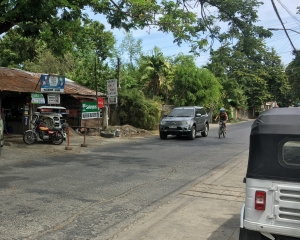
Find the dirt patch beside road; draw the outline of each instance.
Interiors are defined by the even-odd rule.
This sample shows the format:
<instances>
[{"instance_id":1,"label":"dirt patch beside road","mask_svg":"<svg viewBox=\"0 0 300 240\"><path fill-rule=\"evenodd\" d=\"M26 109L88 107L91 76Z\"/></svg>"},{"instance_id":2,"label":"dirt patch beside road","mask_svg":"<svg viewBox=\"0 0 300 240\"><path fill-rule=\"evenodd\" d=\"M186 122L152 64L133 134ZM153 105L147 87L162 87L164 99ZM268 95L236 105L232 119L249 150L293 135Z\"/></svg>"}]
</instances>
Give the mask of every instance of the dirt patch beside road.
<instances>
[{"instance_id":1,"label":"dirt patch beside road","mask_svg":"<svg viewBox=\"0 0 300 240\"><path fill-rule=\"evenodd\" d=\"M134 127L130 125L123 125L121 126L110 126L109 125L108 130L104 131L107 133L111 133L117 131L115 130L119 130L120 132L120 137L144 137L153 135L157 135L158 130L150 131ZM82 132L79 132L79 130L73 130L71 127L70 132L70 136L82 136L84 133L84 129L82 129L81 128ZM98 136L98 133L96 128L94 129L90 129L87 131L87 135L90 136Z\"/></svg>"}]
</instances>

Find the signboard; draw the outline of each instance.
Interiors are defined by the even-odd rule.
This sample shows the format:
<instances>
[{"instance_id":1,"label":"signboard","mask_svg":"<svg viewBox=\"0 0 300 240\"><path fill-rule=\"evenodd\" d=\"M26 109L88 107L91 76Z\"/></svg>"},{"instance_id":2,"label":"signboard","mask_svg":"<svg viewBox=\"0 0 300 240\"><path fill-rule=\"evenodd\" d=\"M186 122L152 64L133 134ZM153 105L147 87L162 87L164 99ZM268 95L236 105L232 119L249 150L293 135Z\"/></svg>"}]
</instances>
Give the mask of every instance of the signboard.
<instances>
[{"instance_id":1,"label":"signboard","mask_svg":"<svg viewBox=\"0 0 300 240\"><path fill-rule=\"evenodd\" d=\"M48 104L60 104L60 94L48 94L47 98L48 98L47 100Z\"/></svg>"},{"instance_id":2,"label":"signboard","mask_svg":"<svg viewBox=\"0 0 300 240\"><path fill-rule=\"evenodd\" d=\"M64 76L52 75L42 74L40 80L41 92L54 93L64 93L65 78Z\"/></svg>"},{"instance_id":3,"label":"signboard","mask_svg":"<svg viewBox=\"0 0 300 240\"><path fill-rule=\"evenodd\" d=\"M31 93L31 103L34 104L45 104L45 99L43 95L44 94L38 93Z\"/></svg>"},{"instance_id":4,"label":"signboard","mask_svg":"<svg viewBox=\"0 0 300 240\"><path fill-rule=\"evenodd\" d=\"M109 97L108 100L108 104L117 104L117 97Z\"/></svg>"},{"instance_id":5,"label":"signboard","mask_svg":"<svg viewBox=\"0 0 300 240\"><path fill-rule=\"evenodd\" d=\"M100 112L98 108L98 106L96 102L86 102L82 103L82 119L86 119L99 118L100 116Z\"/></svg>"},{"instance_id":6,"label":"signboard","mask_svg":"<svg viewBox=\"0 0 300 240\"><path fill-rule=\"evenodd\" d=\"M104 99L102 97L98 97L98 101L96 102L98 102L98 106L100 109L104 107Z\"/></svg>"},{"instance_id":7,"label":"signboard","mask_svg":"<svg viewBox=\"0 0 300 240\"><path fill-rule=\"evenodd\" d=\"M113 79L111 80L107 80L107 93L108 91L107 96L109 97L116 96L118 95L117 88L117 80Z\"/></svg>"}]
</instances>

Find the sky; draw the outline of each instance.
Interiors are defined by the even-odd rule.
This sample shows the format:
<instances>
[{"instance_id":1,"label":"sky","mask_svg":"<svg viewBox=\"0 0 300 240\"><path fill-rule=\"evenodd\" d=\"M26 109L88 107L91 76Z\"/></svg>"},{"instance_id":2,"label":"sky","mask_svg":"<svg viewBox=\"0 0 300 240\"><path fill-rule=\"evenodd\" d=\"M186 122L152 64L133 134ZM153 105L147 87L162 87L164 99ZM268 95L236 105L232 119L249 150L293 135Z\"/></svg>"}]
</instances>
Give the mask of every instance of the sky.
<instances>
[{"instance_id":1,"label":"sky","mask_svg":"<svg viewBox=\"0 0 300 240\"><path fill-rule=\"evenodd\" d=\"M155 46L159 47L165 56L173 56L179 53L188 54L190 49L188 44L183 44L179 47L177 44L173 43L173 38L172 34L168 34L152 31L150 34L147 32L148 28L143 30L133 30L132 32L133 36L136 40L141 39L143 43L143 52L146 54L151 54ZM300 14L296 14L297 10L296 7L300 5L300 0L274 0L276 7L286 29L291 29L287 31L289 36L295 48L300 50ZM283 30L278 30L276 31L272 31L273 35L271 39L266 39L266 45L269 47L274 47L275 50L280 57L285 66L291 62L294 58L294 55L292 54L293 48L288 38ZM259 22L256 24L266 28L270 28L283 29L283 28L273 8L271 0L260 0L265 3L258 9ZM109 24L105 23L105 19L103 16L90 14L90 17L102 23L106 26L106 29L112 31L117 40L119 45L124 37L124 30L111 29ZM200 67L206 64L209 60L209 52L205 53L201 53L200 57L196 57L196 65ZM218 44L213 45L217 48Z\"/></svg>"}]
</instances>

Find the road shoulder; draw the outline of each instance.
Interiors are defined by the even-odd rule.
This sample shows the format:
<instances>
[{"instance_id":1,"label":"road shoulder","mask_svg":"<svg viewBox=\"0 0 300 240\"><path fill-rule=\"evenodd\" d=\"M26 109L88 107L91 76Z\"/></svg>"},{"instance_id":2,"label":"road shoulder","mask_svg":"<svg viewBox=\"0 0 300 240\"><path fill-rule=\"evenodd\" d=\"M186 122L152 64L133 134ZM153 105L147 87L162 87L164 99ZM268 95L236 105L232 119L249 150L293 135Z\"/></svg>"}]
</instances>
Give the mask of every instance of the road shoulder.
<instances>
[{"instance_id":1,"label":"road shoulder","mask_svg":"<svg viewBox=\"0 0 300 240\"><path fill-rule=\"evenodd\" d=\"M232 159L220 168L212 171L208 176L195 185L155 211L147 215L119 233L114 239L121 240L137 239L150 240L154 239L159 240L174 239L207 240L238 240L240 210L244 200L245 187L243 181L246 171L248 156L248 149Z\"/></svg>"}]
</instances>

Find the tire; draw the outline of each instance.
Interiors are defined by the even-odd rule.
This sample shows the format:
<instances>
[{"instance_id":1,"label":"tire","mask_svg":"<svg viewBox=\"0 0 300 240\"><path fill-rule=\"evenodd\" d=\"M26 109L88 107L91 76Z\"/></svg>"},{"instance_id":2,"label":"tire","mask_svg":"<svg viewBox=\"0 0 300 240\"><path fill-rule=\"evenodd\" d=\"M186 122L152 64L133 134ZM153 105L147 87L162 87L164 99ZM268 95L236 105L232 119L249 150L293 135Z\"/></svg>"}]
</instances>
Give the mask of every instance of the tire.
<instances>
[{"instance_id":1,"label":"tire","mask_svg":"<svg viewBox=\"0 0 300 240\"><path fill-rule=\"evenodd\" d=\"M208 124L205 124L205 128L203 132L201 132L201 136L203 137L207 137L208 135Z\"/></svg>"},{"instance_id":2,"label":"tire","mask_svg":"<svg viewBox=\"0 0 300 240\"><path fill-rule=\"evenodd\" d=\"M59 132L54 136L53 136L52 140L53 144L58 145L62 144L64 140L63 135Z\"/></svg>"},{"instance_id":3,"label":"tire","mask_svg":"<svg viewBox=\"0 0 300 240\"><path fill-rule=\"evenodd\" d=\"M260 234L260 232L249 230L244 228L240 228L239 236L239 240L269 240L268 238Z\"/></svg>"},{"instance_id":4,"label":"tire","mask_svg":"<svg viewBox=\"0 0 300 240\"><path fill-rule=\"evenodd\" d=\"M189 133L188 137L190 140L194 140L196 137L196 131L195 126L192 126L191 132Z\"/></svg>"},{"instance_id":5,"label":"tire","mask_svg":"<svg viewBox=\"0 0 300 240\"><path fill-rule=\"evenodd\" d=\"M167 134L165 133L160 132L159 135L160 135L160 139L164 139L163 140L167 139Z\"/></svg>"},{"instance_id":6,"label":"tire","mask_svg":"<svg viewBox=\"0 0 300 240\"><path fill-rule=\"evenodd\" d=\"M100 135L101 137L108 138L114 138L115 136L115 134L113 133L105 132L101 132Z\"/></svg>"},{"instance_id":7,"label":"tire","mask_svg":"<svg viewBox=\"0 0 300 240\"><path fill-rule=\"evenodd\" d=\"M226 131L225 133L224 128L222 132L223 132L223 137L224 139L226 135Z\"/></svg>"},{"instance_id":8,"label":"tire","mask_svg":"<svg viewBox=\"0 0 300 240\"><path fill-rule=\"evenodd\" d=\"M219 127L218 134L219 138L221 138L222 133L222 129L223 128Z\"/></svg>"},{"instance_id":9,"label":"tire","mask_svg":"<svg viewBox=\"0 0 300 240\"><path fill-rule=\"evenodd\" d=\"M28 145L30 145L34 143L37 139L35 134L31 131L27 132L26 131L23 135L23 142Z\"/></svg>"}]
</instances>

